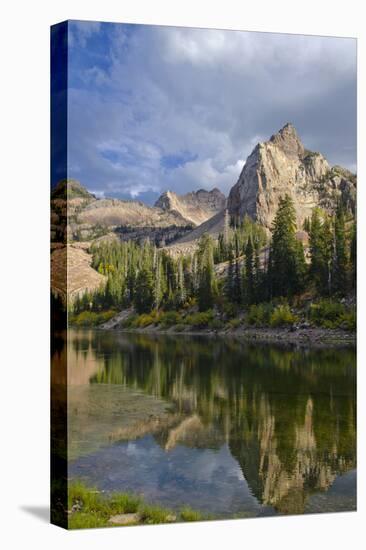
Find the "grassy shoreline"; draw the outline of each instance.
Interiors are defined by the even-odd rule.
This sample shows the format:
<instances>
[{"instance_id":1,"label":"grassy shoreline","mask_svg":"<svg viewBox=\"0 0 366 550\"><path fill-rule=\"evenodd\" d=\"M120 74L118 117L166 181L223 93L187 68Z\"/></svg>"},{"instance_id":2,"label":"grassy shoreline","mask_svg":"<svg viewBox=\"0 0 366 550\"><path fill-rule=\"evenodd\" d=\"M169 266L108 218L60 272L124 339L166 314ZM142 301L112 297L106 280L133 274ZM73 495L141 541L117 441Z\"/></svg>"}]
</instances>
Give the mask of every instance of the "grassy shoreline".
<instances>
[{"instance_id":1,"label":"grassy shoreline","mask_svg":"<svg viewBox=\"0 0 366 550\"><path fill-rule=\"evenodd\" d=\"M80 481L74 481L69 485L68 496L68 529L76 529L119 526L131 526L183 522L201 521L210 519L210 517L188 507L183 507L177 512L159 506L146 503L141 496L128 493L113 493L106 495L92 487L88 487Z\"/></svg>"}]
</instances>

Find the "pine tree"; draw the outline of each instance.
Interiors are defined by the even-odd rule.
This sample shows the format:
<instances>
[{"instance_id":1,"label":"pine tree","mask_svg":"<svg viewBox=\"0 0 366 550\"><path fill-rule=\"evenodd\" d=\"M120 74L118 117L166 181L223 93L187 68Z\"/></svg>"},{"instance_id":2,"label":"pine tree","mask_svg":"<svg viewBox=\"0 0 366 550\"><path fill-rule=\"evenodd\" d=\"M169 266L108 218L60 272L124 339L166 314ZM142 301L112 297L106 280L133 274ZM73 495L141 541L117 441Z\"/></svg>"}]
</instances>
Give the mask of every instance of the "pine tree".
<instances>
[{"instance_id":1,"label":"pine tree","mask_svg":"<svg viewBox=\"0 0 366 550\"><path fill-rule=\"evenodd\" d=\"M179 257L178 264L178 286L177 293L178 291L177 301L177 306L181 306L185 303L187 295L186 294L183 266L183 259Z\"/></svg>"},{"instance_id":2,"label":"pine tree","mask_svg":"<svg viewBox=\"0 0 366 550\"><path fill-rule=\"evenodd\" d=\"M128 299L129 303L132 303L134 299L135 291L135 270L133 265L131 261L128 267L128 270L126 280L128 295Z\"/></svg>"},{"instance_id":3,"label":"pine tree","mask_svg":"<svg viewBox=\"0 0 366 550\"><path fill-rule=\"evenodd\" d=\"M232 247L230 246L228 251L229 257L229 261L227 273L224 288L225 294L229 302L233 302L235 301L234 296L234 255Z\"/></svg>"},{"instance_id":4,"label":"pine tree","mask_svg":"<svg viewBox=\"0 0 366 550\"><path fill-rule=\"evenodd\" d=\"M223 239L224 246L227 248L229 244L230 238L230 219L228 211L228 209L225 209L224 220Z\"/></svg>"},{"instance_id":5,"label":"pine tree","mask_svg":"<svg viewBox=\"0 0 366 550\"><path fill-rule=\"evenodd\" d=\"M354 289L356 288L356 281L357 259L357 229L356 222L354 222L352 227L351 240L350 252L351 274L351 288Z\"/></svg>"},{"instance_id":6,"label":"pine tree","mask_svg":"<svg viewBox=\"0 0 366 550\"><path fill-rule=\"evenodd\" d=\"M311 257L310 274L310 278L314 283L319 294L324 295L329 295L331 282L330 271L330 267L332 258L333 240L329 217L316 208L313 211L309 228L310 238L310 253Z\"/></svg>"},{"instance_id":7,"label":"pine tree","mask_svg":"<svg viewBox=\"0 0 366 550\"><path fill-rule=\"evenodd\" d=\"M343 208L341 204L339 204L336 211L334 226L334 249L332 286L334 292L342 295L346 294L348 289L349 267L346 236L345 222Z\"/></svg>"},{"instance_id":8,"label":"pine tree","mask_svg":"<svg viewBox=\"0 0 366 550\"><path fill-rule=\"evenodd\" d=\"M278 296L291 296L302 289L304 285L304 259L300 257L303 252L302 248L297 243L296 234L296 216L293 201L289 195L285 195L285 197L280 199L279 206L273 225L273 233L271 246L269 272L268 274L273 297Z\"/></svg>"},{"instance_id":9,"label":"pine tree","mask_svg":"<svg viewBox=\"0 0 366 550\"><path fill-rule=\"evenodd\" d=\"M155 281L154 290L154 308L159 309L163 294L162 273L162 262L161 258L157 255L156 254L155 263L155 270L154 277Z\"/></svg>"},{"instance_id":10,"label":"pine tree","mask_svg":"<svg viewBox=\"0 0 366 550\"><path fill-rule=\"evenodd\" d=\"M254 292L255 290L255 275L253 257L253 248L252 239L249 237L245 251L245 282L244 286L245 298L245 302L247 305L252 304L255 300Z\"/></svg>"},{"instance_id":11,"label":"pine tree","mask_svg":"<svg viewBox=\"0 0 366 550\"><path fill-rule=\"evenodd\" d=\"M240 265L238 257L235 258L234 271L234 299L233 301L239 305L242 301L242 285L241 272Z\"/></svg>"},{"instance_id":12,"label":"pine tree","mask_svg":"<svg viewBox=\"0 0 366 550\"><path fill-rule=\"evenodd\" d=\"M147 267L143 267L138 274L136 280L135 290L134 297L134 305L138 313L146 313L151 311L154 304L154 287L152 273Z\"/></svg>"},{"instance_id":13,"label":"pine tree","mask_svg":"<svg viewBox=\"0 0 366 550\"><path fill-rule=\"evenodd\" d=\"M212 238L207 234L203 234L199 242L197 255L198 263L199 280L198 293L198 302L200 311L205 311L213 307L217 291L217 284L214 270L213 253L213 245Z\"/></svg>"}]
</instances>

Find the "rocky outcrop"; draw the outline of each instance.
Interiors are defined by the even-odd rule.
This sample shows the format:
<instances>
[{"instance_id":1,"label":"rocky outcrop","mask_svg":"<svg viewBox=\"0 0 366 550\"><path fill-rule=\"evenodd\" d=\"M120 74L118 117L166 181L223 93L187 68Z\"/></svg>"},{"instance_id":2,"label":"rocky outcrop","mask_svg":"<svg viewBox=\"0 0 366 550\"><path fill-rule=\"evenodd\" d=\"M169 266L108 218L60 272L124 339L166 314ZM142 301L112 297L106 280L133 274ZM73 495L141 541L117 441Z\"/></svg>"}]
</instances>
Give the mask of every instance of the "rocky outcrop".
<instances>
[{"instance_id":1,"label":"rocky outcrop","mask_svg":"<svg viewBox=\"0 0 366 550\"><path fill-rule=\"evenodd\" d=\"M57 247L52 251L51 258L51 290L54 296L58 298L65 304L69 301L74 301L77 297L81 297L86 291L91 292L95 291L106 283L107 278L91 267L92 257L82 246L78 246L79 242L72 245Z\"/></svg>"},{"instance_id":2,"label":"rocky outcrop","mask_svg":"<svg viewBox=\"0 0 366 550\"><path fill-rule=\"evenodd\" d=\"M226 200L225 195L219 189L215 188L210 191L202 189L182 195L178 195L171 191L167 191L161 195L154 205L167 212L174 212L180 214L184 219L188 220L195 225L199 225L203 223L223 209L225 208Z\"/></svg>"},{"instance_id":3,"label":"rocky outcrop","mask_svg":"<svg viewBox=\"0 0 366 550\"><path fill-rule=\"evenodd\" d=\"M168 243L166 249L172 256L188 255L192 254L197 247L199 240L203 234L209 234L214 239L218 239L220 233L224 233L225 215L226 210L222 210L197 227L188 232L187 233L170 244Z\"/></svg>"},{"instance_id":4,"label":"rocky outcrop","mask_svg":"<svg viewBox=\"0 0 366 550\"><path fill-rule=\"evenodd\" d=\"M164 244L174 238L178 238L195 225L190 219L183 217L179 211L149 206L139 201L111 199L98 199L84 188L80 183L73 180L63 180L53 190L51 196L51 242L76 242L94 241L99 238L117 232L120 236L133 230L134 234L129 238L139 240L149 238L160 243Z\"/></svg>"},{"instance_id":5,"label":"rocky outcrop","mask_svg":"<svg viewBox=\"0 0 366 550\"><path fill-rule=\"evenodd\" d=\"M305 218L311 216L312 209L317 205L328 210L333 210L340 197L350 211L355 212L356 192L356 176L345 169L336 166L331 168L327 161L320 153L308 151L302 143L294 127L288 123L277 133L266 142L257 144L247 160L237 182L231 190L228 199L228 208L231 215L239 220L247 215L270 230L278 207L279 199L287 193L293 198L296 211L298 227L301 227Z\"/></svg>"}]
</instances>

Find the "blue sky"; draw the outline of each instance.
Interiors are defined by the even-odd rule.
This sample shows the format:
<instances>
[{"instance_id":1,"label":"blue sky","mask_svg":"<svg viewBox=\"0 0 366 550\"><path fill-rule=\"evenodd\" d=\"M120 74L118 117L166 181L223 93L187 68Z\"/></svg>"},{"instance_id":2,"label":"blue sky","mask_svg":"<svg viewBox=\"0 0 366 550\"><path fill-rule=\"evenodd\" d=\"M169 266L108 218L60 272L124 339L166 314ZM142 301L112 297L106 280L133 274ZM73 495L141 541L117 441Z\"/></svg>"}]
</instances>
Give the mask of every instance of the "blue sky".
<instances>
[{"instance_id":1,"label":"blue sky","mask_svg":"<svg viewBox=\"0 0 366 550\"><path fill-rule=\"evenodd\" d=\"M98 196L140 199L151 204L166 188L181 193L200 188L218 187L226 194L235 183L247 157L258 141L266 140L288 121L294 124L307 148L323 152L331 164L340 164L356 171L356 40L350 39L196 29L71 21L69 25L68 122L68 175L78 180Z\"/></svg>"}]
</instances>

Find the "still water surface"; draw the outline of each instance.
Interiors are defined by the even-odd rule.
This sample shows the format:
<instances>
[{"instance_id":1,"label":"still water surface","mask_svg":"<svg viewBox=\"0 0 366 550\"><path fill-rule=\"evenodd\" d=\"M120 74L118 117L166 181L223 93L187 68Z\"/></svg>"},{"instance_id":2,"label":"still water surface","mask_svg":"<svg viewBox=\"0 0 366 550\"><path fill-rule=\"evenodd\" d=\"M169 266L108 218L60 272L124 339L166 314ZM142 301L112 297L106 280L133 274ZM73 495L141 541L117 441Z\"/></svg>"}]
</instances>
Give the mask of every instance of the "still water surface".
<instances>
[{"instance_id":1,"label":"still water surface","mask_svg":"<svg viewBox=\"0 0 366 550\"><path fill-rule=\"evenodd\" d=\"M132 491L143 495L146 500L175 509L187 505L216 517L247 517L264 515L352 510L356 509L356 370L354 349L297 350L242 342L232 338L124 334L112 331L70 330L68 350L69 478L80 479L105 491Z\"/></svg>"}]
</instances>

